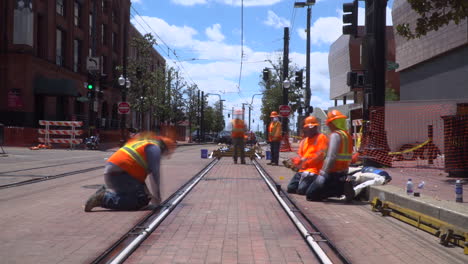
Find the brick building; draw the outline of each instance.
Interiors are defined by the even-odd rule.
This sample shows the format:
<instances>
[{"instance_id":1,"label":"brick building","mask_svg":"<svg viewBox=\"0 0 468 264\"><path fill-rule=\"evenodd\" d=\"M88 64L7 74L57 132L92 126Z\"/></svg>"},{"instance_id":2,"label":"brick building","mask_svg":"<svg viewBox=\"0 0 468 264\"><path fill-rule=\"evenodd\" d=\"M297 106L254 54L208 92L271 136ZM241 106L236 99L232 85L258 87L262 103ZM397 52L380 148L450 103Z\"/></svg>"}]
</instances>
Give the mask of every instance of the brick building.
<instances>
[{"instance_id":1,"label":"brick building","mask_svg":"<svg viewBox=\"0 0 468 264\"><path fill-rule=\"evenodd\" d=\"M120 88L116 81L118 73L114 71L116 65L122 65L127 42L125 36L129 30L130 0L10 0L0 1L1 18L0 29L1 42L0 47L0 123L13 126L38 127L38 120L82 120L89 124L105 128L118 128L117 104L121 99ZM98 68L96 76L100 81L96 88L101 91L97 93L95 102L87 96L85 84L88 80L87 57L99 58Z\"/></svg>"}]
</instances>

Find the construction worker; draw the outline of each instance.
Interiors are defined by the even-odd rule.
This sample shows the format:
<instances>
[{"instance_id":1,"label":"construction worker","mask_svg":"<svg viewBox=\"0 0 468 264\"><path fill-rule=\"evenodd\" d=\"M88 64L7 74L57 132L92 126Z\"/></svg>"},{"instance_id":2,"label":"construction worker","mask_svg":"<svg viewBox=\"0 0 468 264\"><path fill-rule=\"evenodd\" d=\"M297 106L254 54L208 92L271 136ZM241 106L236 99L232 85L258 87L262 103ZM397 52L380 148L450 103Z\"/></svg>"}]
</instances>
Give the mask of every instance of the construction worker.
<instances>
[{"instance_id":1,"label":"construction worker","mask_svg":"<svg viewBox=\"0 0 468 264\"><path fill-rule=\"evenodd\" d=\"M344 194L346 197L346 201L349 202L354 198L354 191L352 183L347 176L353 148L353 142L351 137L347 131L347 126L346 121L347 117L337 110L333 110L328 113L326 124L327 124L331 131L327 155L319 175L309 187L306 193L307 200L314 201L318 201L330 197L339 197Z\"/></svg>"},{"instance_id":2,"label":"construction worker","mask_svg":"<svg viewBox=\"0 0 468 264\"><path fill-rule=\"evenodd\" d=\"M233 119L231 122L232 130L231 134L233 146L233 155L234 163L237 164L237 161L239 154L241 159L241 164L245 164L245 135L246 127L244 121L240 118L242 118L242 112L241 110L237 110L234 112Z\"/></svg>"},{"instance_id":3,"label":"construction worker","mask_svg":"<svg viewBox=\"0 0 468 264\"><path fill-rule=\"evenodd\" d=\"M296 193L302 195L306 194L306 192L309 186L315 179L318 175L320 170L322 167L327 149L328 144L328 140L327 136L319 132L319 124L315 116L310 116L304 119L303 132L304 137L299 144L298 156L292 159L292 162L298 170L289 183L287 189L287 193Z\"/></svg>"},{"instance_id":4,"label":"construction worker","mask_svg":"<svg viewBox=\"0 0 468 264\"><path fill-rule=\"evenodd\" d=\"M272 111L270 115L271 121L268 130L269 134L268 136L270 145L271 155L271 162L266 165L276 165L277 167L279 160L279 155L280 147L282 136L282 130L281 123L279 120L279 116L277 112L276 111Z\"/></svg>"},{"instance_id":5,"label":"construction worker","mask_svg":"<svg viewBox=\"0 0 468 264\"><path fill-rule=\"evenodd\" d=\"M175 142L168 138L163 137L159 137L150 132L142 132L131 139L108 159L105 169L105 185L89 198L85 205L85 211L89 212L95 207L101 207L116 210L138 210L148 205L151 199L152 205L159 205L161 201L160 192L160 164L162 156L168 156L175 148ZM148 175L151 175L150 182L152 192L149 191L145 183Z\"/></svg>"}]
</instances>

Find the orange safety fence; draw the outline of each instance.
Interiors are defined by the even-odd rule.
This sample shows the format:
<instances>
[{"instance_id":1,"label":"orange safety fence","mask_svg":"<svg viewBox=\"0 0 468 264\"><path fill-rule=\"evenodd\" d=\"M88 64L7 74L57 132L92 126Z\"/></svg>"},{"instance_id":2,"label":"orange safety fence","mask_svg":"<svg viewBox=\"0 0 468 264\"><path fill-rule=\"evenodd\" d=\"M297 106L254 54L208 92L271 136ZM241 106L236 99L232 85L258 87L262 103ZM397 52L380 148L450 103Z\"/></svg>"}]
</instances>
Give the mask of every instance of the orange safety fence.
<instances>
[{"instance_id":1,"label":"orange safety fence","mask_svg":"<svg viewBox=\"0 0 468 264\"><path fill-rule=\"evenodd\" d=\"M357 126L353 126L352 132L356 141L360 143L359 148L360 157L366 160L378 163L385 166L399 168L413 168L418 169L425 168L443 170L451 176L461 175L468 176L468 115L457 110L457 103L429 102L399 102L388 104L384 107L370 109L370 120L361 122L364 127L361 134Z\"/></svg>"}]
</instances>

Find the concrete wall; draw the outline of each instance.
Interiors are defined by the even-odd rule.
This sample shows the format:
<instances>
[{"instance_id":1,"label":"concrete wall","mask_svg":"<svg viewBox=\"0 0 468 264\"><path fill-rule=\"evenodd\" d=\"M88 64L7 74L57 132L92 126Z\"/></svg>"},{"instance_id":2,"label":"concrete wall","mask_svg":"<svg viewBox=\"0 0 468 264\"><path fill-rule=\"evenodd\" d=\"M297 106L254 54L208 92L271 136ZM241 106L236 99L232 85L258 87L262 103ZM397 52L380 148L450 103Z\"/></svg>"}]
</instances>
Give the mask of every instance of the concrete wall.
<instances>
[{"instance_id":1,"label":"concrete wall","mask_svg":"<svg viewBox=\"0 0 468 264\"><path fill-rule=\"evenodd\" d=\"M422 100L445 99L457 99L464 98L468 99L468 44L444 54L444 56L440 56L416 65L410 68L400 72L401 87L400 100Z\"/></svg>"}]
</instances>

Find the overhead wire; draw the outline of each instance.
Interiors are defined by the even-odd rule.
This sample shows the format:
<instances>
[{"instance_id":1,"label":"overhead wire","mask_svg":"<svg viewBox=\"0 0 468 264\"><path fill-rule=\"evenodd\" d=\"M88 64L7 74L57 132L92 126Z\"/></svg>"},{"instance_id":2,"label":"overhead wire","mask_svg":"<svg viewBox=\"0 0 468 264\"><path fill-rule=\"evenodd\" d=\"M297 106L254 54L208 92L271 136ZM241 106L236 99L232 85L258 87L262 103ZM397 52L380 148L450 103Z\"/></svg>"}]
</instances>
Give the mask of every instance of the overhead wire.
<instances>
[{"instance_id":1,"label":"overhead wire","mask_svg":"<svg viewBox=\"0 0 468 264\"><path fill-rule=\"evenodd\" d=\"M169 58L170 58L170 52L174 55L177 60L178 64L180 65L180 69L184 71L186 75L194 85L197 85L193 80L188 72L183 65L182 61L180 59L176 53L175 50L170 47L156 32L147 22L133 6L131 6L131 9L137 14L141 21L145 22L144 23L156 37L160 40L163 45L167 47L168 51L167 53ZM172 59L172 60L176 66L177 65L176 61ZM134 15L133 16L135 22L136 20L136 19ZM144 28L139 24L142 29Z\"/></svg>"}]
</instances>

